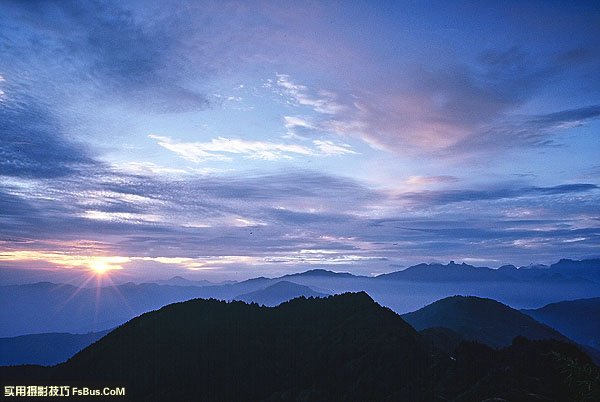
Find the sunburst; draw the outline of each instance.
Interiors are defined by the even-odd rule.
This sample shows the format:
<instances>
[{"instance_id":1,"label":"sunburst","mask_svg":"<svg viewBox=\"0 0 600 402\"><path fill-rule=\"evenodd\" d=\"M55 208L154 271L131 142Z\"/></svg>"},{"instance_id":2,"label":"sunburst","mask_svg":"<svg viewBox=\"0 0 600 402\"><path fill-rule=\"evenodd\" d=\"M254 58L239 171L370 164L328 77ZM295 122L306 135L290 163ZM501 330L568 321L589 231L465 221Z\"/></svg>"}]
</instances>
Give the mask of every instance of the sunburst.
<instances>
[{"instance_id":1,"label":"sunburst","mask_svg":"<svg viewBox=\"0 0 600 402\"><path fill-rule=\"evenodd\" d=\"M115 268L105 261L99 260L101 261L95 260L97 261L91 261L89 264L91 271L95 274L100 276L105 275L111 270Z\"/></svg>"}]
</instances>

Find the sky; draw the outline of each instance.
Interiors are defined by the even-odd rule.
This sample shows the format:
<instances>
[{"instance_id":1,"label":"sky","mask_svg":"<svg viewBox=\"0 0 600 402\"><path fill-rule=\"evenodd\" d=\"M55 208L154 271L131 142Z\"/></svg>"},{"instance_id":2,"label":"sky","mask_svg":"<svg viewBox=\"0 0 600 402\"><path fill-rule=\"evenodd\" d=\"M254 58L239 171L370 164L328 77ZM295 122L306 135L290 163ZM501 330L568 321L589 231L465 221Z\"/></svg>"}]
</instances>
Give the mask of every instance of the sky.
<instances>
[{"instance_id":1,"label":"sky","mask_svg":"<svg viewBox=\"0 0 600 402\"><path fill-rule=\"evenodd\" d=\"M421 262L459 262L496 267L506 263L524 265L600 256L600 3L587 1L428 1L214 1L49 1L37 2L5 1L0 3L0 280L2 284L52 279L69 280L103 272L119 280L143 281L180 275L190 279L231 280L277 275L317 268L371 275L393 271Z\"/></svg>"}]
</instances>

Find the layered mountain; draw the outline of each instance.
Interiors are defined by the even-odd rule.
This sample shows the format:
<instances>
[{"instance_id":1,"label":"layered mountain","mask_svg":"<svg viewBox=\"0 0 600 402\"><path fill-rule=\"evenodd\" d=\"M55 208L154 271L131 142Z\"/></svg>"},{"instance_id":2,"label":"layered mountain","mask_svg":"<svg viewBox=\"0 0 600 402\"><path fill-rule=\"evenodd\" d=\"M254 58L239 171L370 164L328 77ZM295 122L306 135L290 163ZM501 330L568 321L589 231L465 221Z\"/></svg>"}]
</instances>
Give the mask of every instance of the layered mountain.
<instances>
[{"instance_id":1,"label":"layered mountain","mask_svg":"<svg viewBox=\"0 0 600 402\"><path fill-rule=\"evenodd\" d=\"M287 281L279 281L274 284L262 289L252 292L240 295L234 298L234 300L243 301L249 303L256 303L267 306L275 306L292 299L299 297L325 297L329 295L317 292L310 287Z\"/></svg>"},{"instance_id":2,"label":"layered mountain","mask_svg":"<svg viewBox=\"0 0 600 402\"><path fill-rule=\"evenodd\" d=\"M0 338L0 366L29 364L50 365L54 365L65 361L81 350L100 339L107 334L110 330L82 334L60 333L52 333L25 335L16 337L4 338Z\"/></svg>"},{"instance_id":3,"label":"layered mountain","mask_svg":"<svg viewBox=\"0 0 600 402\"><path fill-rule=\"evenodd\" d=\"M532 309L522 310L523 312L539 321L552 327L579 343L600 349L600 298L589 298L552 303L538 309Z\"/></svg>"},{"instance_id":4,"label":"layered mountain","mask_svg":"<svg viewBox=\"0 0 600 402\"><path fill-rule=\"evenodd\" d=\"M54 383L81 384L87 386L125 385L129 401L166 401L195 399L206 401L470 401L495 400L527 401L534 400L569 401L597 400L600 395L599 370L574 345L556 341L534 341L518 338L507 348L498 351L477 343L460 343L452 358L432 346L398 315L374 302L365 292L318 298L298 298L273 308L237 302L198 299L170 305L138 317L116 329L63 364L46 368L34 366L0 367L0 377L11 383L27 384Z\"/></svg>"},{"instance_id":5,"label":"layered mountain","mask_svg":"<svg viewBox=\"0 0 600 402\"><path fill-rule=\"evenodd\" d=\"M0 286L0 337L10 337L28 334L57 332L82 333L115 327L140 314L168 304L200 297L228 300L264 289L281 281L286 281L309 287L318 293L329 294L348 292L366 291L378 302L400 313L412 311L436 300L455 294L475 294L494 299L518 308L531 308L559 301L600 296L600 285L590 279L598 269L595 260L579 261L563 260L551 267L523 267L505 266L498 269L451 263L446 265L432 264L422 264L394 273L372 277L358 276L347 273L319 269L273 278L258 277L235 283L208 284L202 281L191 281L176 277L161 283L126 283L112 286L81 288L65 284L57 284L45 282L33 284Z\"/></svg>"},{"instance_id":6,"label":"layered mountain","mask_svg":"<svg viewBox=\"0 0 600 402\"><path fill-rule=\"evenodd\" d=\"M500 348L510 345L515 337L522 336L531 339L554 339L569 342L568 338L544 324L538 322L529 316L517 310L491 299L469 296L453 296L437 301L414 312L402 315L402 318L418 330L423 330L434 327L443 327L448 328L457 333L466 340L477 341L495 348Z\"/></svg>"}]
</instances>

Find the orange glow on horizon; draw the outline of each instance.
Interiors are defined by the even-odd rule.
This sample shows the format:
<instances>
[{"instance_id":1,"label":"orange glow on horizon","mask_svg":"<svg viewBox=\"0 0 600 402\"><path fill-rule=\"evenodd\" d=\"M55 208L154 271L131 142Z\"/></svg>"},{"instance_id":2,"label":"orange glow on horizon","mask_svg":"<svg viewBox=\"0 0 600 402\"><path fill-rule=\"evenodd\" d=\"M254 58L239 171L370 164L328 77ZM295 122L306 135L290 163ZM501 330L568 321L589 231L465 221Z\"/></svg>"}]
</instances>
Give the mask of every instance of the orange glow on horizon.
<instances>
[{"instance_id":1,"label":"orange glow on horizon","mask_svg":"<svg viewBox=\"0 0 600 402\"><path fill-rule=\"evenodd\" d=\"M0 261L42 261L65 268L86 268L97 274L103 274L110 270L123 269L123 264L131 261L131 258L119 256L77 255L62 252L48 251L34 251L18 250L16 251L10 251L0 252Z\"/></svg>"},{"instance_id":2,"label":"orange glow on horizon","mask_svg":"<svg viewBox=\"0 0 600 402\"><path fill-rule=\"evenodd\" d=\"M192 258L188 257L173 257L123 256L89 255L76 254L63 251L12 250L0 251L0 261L13 262L44 262L60 268L69 269L85 269L93 273L97 276L106 276L109 271L124 269L126 264L136 262L152 262L170 265L176 265L189 270L210 270L217 269L230 264L253 264L260 263L265 260L259 257L243 256L213 256Z\"/></svg>"}]
</instances>

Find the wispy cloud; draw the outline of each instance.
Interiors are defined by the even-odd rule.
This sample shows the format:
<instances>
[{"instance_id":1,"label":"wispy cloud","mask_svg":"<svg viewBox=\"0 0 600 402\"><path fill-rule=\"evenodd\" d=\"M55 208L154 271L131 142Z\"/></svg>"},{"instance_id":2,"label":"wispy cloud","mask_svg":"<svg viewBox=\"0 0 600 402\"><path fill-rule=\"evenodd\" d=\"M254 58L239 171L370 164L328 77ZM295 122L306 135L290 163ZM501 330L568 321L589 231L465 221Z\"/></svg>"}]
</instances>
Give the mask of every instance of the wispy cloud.
<instances>
[{"instance_id":1,"label":"wispy cloud","mask_svg":"<svg viewBox=\"0 0 600 402\"><path fill-rule=\"evenodd\" d=\"M113 262L127 270L148 263L166 264L176 269L245 270L264 265L345 265L367 270L374 265L460 256L503 260L518 258L518 249L527 250L528 256L545 259L554 253L558 243L564 252L589 253L600 233L600 226L594 219L599 194L596 185L581 183L546 187L520 186L476 190L450 189L439 191L421 191L392 196L348 179L311 172L297 171L279 174L252 176L229 175L181 176L174 180L161 176L128 175L119 171L105 171L91 180L77 176L63 177L47 182L9 187L7 182L0 192L0 217L3 222L0 244L6 266L16 251L35 253L18 255L21 267L29 257L36 268L51 260L55 266L87 266L98 261L77 256L120 256L129 260L122 263ZM459 183L450 178L436 178L447 187ZM462 202L469 202L468 209L452 207ZM74 246L73 241L87 240L80 246ZM523 211L517 216L509 211Z\"/></svg>"},{"instance_id":2,"label":"wispy cloud","mask_svg":"<svg viewBox=\"0 0 600 402\"><path fill-rule=\"evenodd\" d=\"M355 154L358 152L353 151L350 145L341 143L335 143L331 141L323 140L314 140L313 143L320 152L325 155L338 155L351 154Z\"/></svg>"},{"instance_id":3,"label":"wispy cloud","mask_svg":"<svg viewBox=\"0 0 600 402\"><path fill-rule=\"evenodd\" d=\"M423 191L415 193L406 193L399 196L402 199L421 202L428 205L435 204L443 204L474 201L484 201L528 197L533 197L568 194L588 192L600 189L597 185L586 183L576 183L547 187L531 187L509 188L493 188L485 190L453 190L431 191Z\"/></svg>"},{"instance_id":4,"label":"wispy cloud","mask_svg":"<svg viewBox=\"0 0 600 402\"><path fill-rule=\"evenodd\" d=\"M306 106L312 109L316 112L320 113L333 115L344 111L346 107L336 101L336 94L330 91L320 90L315 94L311 94L307 86L293 82L288 74L277 74L277 79L276 83L280 90L282 95L286 96L289 103L297 105Z\"/></svg>"},{"instance_id":5,"label":"wispy cloud","mask_svg":"<svg viewBox=\"0 0 600 402\"><path fill-rule=\"evenodd\" d=\"M10 100L0 105L0 175L36 178L49 178L70 175L87 168L92 169L100 164L94 157L90 149L84 144L71 140L65 134L60 122L50 111L46 105L26 95L20 94L13 94Z\"/></svg>"},{"instance_id":6,"label":"wispy cloud","mask_svg":"<svg viewBox=\"0 0 600 402\"><path fill-rule=\"evenodd\" d=\"M7 39L7 46L3 49L6 55L28 64L28 71L38 70L38 79L48 78L45 84L49 85L58 78L64 84L72 85L78 80L87 82L85 91L96 90L96 96L105 97L107 92L130 104L156 112L174 112L206 109L209 104L205 95L186 86L186 68L183 63L184 58L176 56L187 24L191 21L173 16L163 18L158 24L142 17L138 11L128 5L93 1L83 3L68 1L53 1L37 4L16 2L3 4L3 14L12 16L11 21L3 20L7 25L3 31ZM6 76L10 79L24 78L18 66L7 66ZM64 88L54 86L53 90L62 92ZM203 69L208 71L208 67L204 64Z\"/></svg>"},{"instance_id":7,"label":"wispy cloud","mask_svg":"<svg viewBox=\"0 0 600 402\"><path fill-rule=\"evenodd\" d=\"M526 147L540 147L556 145L560 145L560 133L574 127L578 127L600 117L600 105L595 105L574 109L570 109L543 115L513 118L472 133L444 151L448 154L454 154L458 152L481 153L497 152L501 150L522 149Z\"/></svg>"},{"instance_id":8,"label":"wispy cloud","mask_svg":"<svg viewBox=\"0 0 600 402\"><path fill-rule=\"evenodd\" d=\"M278 74L276 83L280 94L286 97L291 104L306 106L319 115L312 119L290 116L283 118L289 132L304 138L324 133L360 138L374 148L404 155L425 158L455 157L463 159L480 154L500 155L523 146L540 147L554 144L561 132L598 118L599 114L597 105L565 110L542 115L523 115L518 113L520 106L535 96L546 83L564 73L566 65L557 62L555 57L549 56L544 59L536 59L529 53L517 47L504 50L483 52L472 65L453 63L443 69L415 65L410 68L410 79L388 76L371 80L372 87L358 85L351 91L317 90L295 82L289 75ZM585 63L581 59L575 63Z\"/></svg>"},{"instance_id":9,"label":"wispy cloud","mask_svg":"<svg viewBox=\"0 0 600 402\"><path fill-rule=\"evenodd\" d=\"M164 136L148 135L161 146L192 162L201 162L209 160L230 161L232 155L241 155L247 158L267 160L290 159L295 156L325 156L351 154L356 154L348 144L338 144L331 141L314 140L315 149L302 145L287 143L279 143L264 141L252 141L219 137L207 142L180 142Z\"/></svg>"},{"instance_id":10,"label":"wispy cloud","mask_svg":"<svg viewBox=\"0 0 600 402\"><path fill-rule=\"evenodd\" d=\"M440 184L449 183L454 183L460 180L456 177L448 175L439 175L437 176L411 176L405 181L407 185L419 186Z\"/></svg>"}]
</instances>

